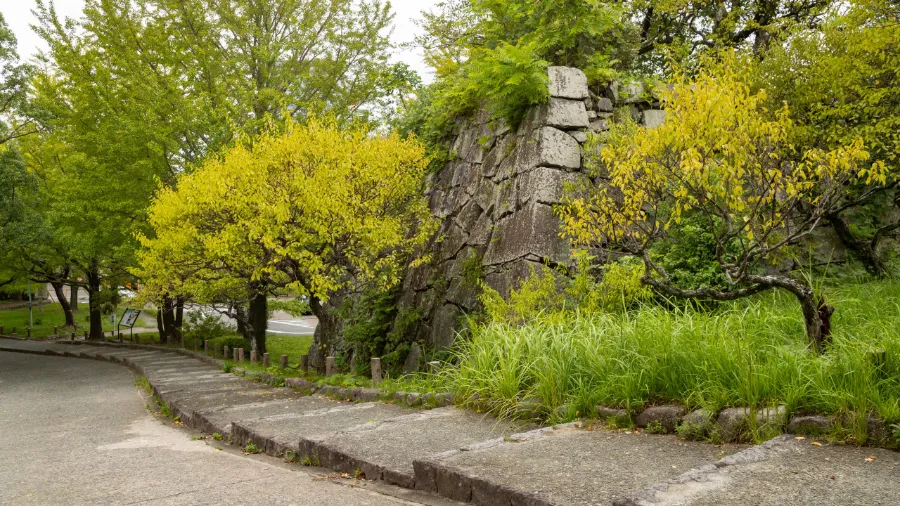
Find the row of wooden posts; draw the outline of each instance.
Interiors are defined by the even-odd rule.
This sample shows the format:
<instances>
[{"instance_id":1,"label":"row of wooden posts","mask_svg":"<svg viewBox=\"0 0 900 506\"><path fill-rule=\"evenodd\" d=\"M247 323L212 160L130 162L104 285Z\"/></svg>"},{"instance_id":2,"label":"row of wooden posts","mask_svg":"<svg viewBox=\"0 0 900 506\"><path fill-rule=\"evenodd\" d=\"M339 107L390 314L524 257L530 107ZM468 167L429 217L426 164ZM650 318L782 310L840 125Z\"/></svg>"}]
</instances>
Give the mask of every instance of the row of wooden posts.
<instances>
[{"instance_id":1,"label":"row of wooden posts","mask_svg":"<svg viewBox=\"0 0 900 506\"><path fill-rule=\"evenodd\" d=\"M223 345L221 357L225 359L231 357L234 362L245 362L245 348L236 348L230 349L228 345ZM371 365L372 380L374 385L379 385L382 380L381 358L371 358ZM325 358L325 376L331 376L336 373L335 360L334 355ZM309 372L309 364L308 355L301 355L299 365L305 374ZM259 363L257 351L251 350L249 355L250 363L255 365ZM269 353L264 353L262 357L262 365L266 368L271 367ZM282 369L288 369L288 355L280 355L280 365ZM218 343L214 343L213 348L214 356L218 358L220 354L220 348ZM204 353L209 354L209 341L203 340ZM133 343L139 343L139 333L131 335ZM199 351L199 342L194 339L194 351ZM58 327L54 327L54 335L61 338ZM118 342L123 342L124 334L118 332ZM31 338L31 329L27 326L26 331L27 338ZM11 335L16 336L17 332L16 327L12 327ZM75 330L70 333L70 340L75 340ZM111 331L109 336L116 339L116 331ZM0 326L0 335L4 335L4 327ZM84 338L88 339L88 332L84 330ZM433 364L429 364L432 368L436 368L437 361Z\"/></svg>"}]
</instances>

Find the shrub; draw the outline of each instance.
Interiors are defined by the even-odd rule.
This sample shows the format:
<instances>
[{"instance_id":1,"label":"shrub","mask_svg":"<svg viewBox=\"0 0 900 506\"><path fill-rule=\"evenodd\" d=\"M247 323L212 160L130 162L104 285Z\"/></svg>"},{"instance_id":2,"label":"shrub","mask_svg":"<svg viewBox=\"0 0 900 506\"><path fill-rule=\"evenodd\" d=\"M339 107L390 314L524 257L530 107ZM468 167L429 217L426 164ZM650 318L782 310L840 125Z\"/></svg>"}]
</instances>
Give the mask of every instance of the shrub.
<instances>
[{"instance_id":1,"label":"shrub","mask_svg":"<svg viewBox=\"0 0 900 506\"><path fill-rule=\"evenodd\" d=\"M235 326L222 320L220 316L211 312L207 313L199 310L194 310L186 313L182 329L186 344L189 342L209 340L237 332Z\"/></svg>"}]
</instances>

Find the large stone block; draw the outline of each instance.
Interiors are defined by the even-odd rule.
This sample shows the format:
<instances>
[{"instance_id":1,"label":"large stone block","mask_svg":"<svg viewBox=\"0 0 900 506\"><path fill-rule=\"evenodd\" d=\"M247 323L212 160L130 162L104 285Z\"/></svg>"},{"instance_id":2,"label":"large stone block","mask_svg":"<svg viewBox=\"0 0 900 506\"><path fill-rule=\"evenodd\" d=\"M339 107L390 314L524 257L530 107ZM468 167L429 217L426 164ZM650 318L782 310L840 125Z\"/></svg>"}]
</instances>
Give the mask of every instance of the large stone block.
<instances>
[{"instance_id":1,"label":"large stone block","mask_svg":"<svg viewBox=\"0 0 900 506\"><path fill-rule=\"evenodd\" d=\"M567 130L587 127L589 123L588 114L583 101L570 100L559 98L550 98L547 104L541 106L535 110L538 117L536 121L536 125L545 126L550 126Z\"/></svg>"},{"instance_id":2,"label":"large stone block","mask_svg":"<svg viewBox=\"0 0 900 506\"><path fill-rule=\"evenodd\" d=\"M528 278L532 273L541 271L542 264L523 259L508 264L491 272L485 276L485 283L490 287L497 291L503 297L508 297L511 290L516 289L520 286L522 281Z\"/></svg>"},{"instance_id":3,"label":"large stone block","mask_svg":"<svg viewBox=\"0 0 900 506\"><path fill-rule=\"evenodd\" d=\"M459 308L452 304L443 304L435 312L432 322L432 339L431 346L435 349L445 349L451 347L454 343L457 332L459 328L459 318L462 314Z\"/></svg>"},{"instance_id":4,"label":"large stone block","mask_svg":"<svg viewBox=\"0 0 900 506\"><path fill-rule=\"evenodd\" d=\"M539 167L517 177L519 203L523 206L530 202L534 202L553 205L560 202L567 183L574 185L578 183L581 178L579 174L546 167Z\"/></svg>"},{"instance_id":5,"label":"large stone block","mask_svg":"<svg viewBox=\"0 0 900 506\"><path fill-rule=\"evenodd\" d=\"M505 216L509 215L516 211L517 207L517 186L515 180L506 180L498 185L498 191L495 192L495 201L493 207L494 220L498 220Z\"/></svg>"},{"instance_id":6,"label":"large stone block","mask_svg":"<svg viewBox=\"0 0 900 506\"><path fill-rule=\"evenodd\" d=\"M455 257L464 246L468 235L459 227L455 225L451 225L444 237L440 247L438 259L442 261Z\"/></svg>"},{"instance_id":7,"label":"large stone block","mask_svg":"<svg viewBox=\"0 0 900 506\"><path fill-rule=\"evenodd\" d=\"M639 82L619 83L615 82L609 85L609 90L614 102L620 104L632 104L646 101L644 84Z\"/></svg>"},{"instance_id":8,"label":"large stone block","mask_svg":"<svg viewBox=\"0 0 900 506\"><path fill-rule=\"evenodd\" d=\"M548 68L550 96L555 97L573 99L582 99L589 98L587 79L584 73L579 69L567 67L556 66L552 66Z\"/></svg>"},{"instance_id":9,"label":"large stone block","mask_svg":"<svg viewBox=\"0 0 900 506\"><path fill-rule=\"evenodd\" d=\"M648 129L657 127L662 125L666 118L666 111L662 110L651 109L643 111L643 125Z\"/></svg>"},{"instance_id":10,"label":"large stone block","mask_svg":"<svg viewBox=\"0 0 900 506\"><path fill-rule=\"evenodd\" d=\"M560 263L565 262L569 256L569 248L567 242L559 237L560 221L550 206L533 203L496 224L494 234L483 259L483 265L492 265L501 264L525 257L527 255L534 255L540 258L547 258Z\"/></svg>"},{"instance_id":11,"label":"large stone block","mask_svg":"<svg viewBox=\"0 0 900 506\"><path fill-rule=\"evenodd\" d=\"M519 173L527 171L539 166L556 167L573 170L578 170L581 166L581 148L577 141L571 136L562 131L552 127L543 127L533 132L527 142L521 149L516 168Z\"/></svg>"},{"instance_id":12,"label":"large stone block","mask_svg":"<svg viewBox=\"0 0 900 506\"><path fill-rule=\"evenodd\" d=\"M482 173L484 177L494 177L501 163L508 157L515 147L515 136L511 135L504 135L497 140L485 156L482 163Z\"/></svg>"}]
</instances>

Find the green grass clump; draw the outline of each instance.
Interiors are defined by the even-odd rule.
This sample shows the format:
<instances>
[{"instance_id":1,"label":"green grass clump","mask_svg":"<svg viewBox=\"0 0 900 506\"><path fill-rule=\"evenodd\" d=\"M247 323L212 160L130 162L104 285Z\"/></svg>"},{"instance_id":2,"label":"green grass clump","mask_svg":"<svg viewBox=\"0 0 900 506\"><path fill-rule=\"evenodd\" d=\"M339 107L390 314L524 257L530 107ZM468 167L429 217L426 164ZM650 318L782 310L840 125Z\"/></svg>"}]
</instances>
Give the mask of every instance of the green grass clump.
<instances>
[{"instance_id":1,"label":"green grass clump","mask_svg":"<svg viewBox=\"0 0 900 506\"><path fill-rule=\"evenodd\" d=\"M718 306L715 310L675 309L648 304L622 314L592 314L542 315L521 326L498 323L474 326L471 337L463 341L457 351L458 366L446 369L445 379L462 399L470 399L469 404L503 415L512 415L519 403L536 398L552 409L565 404L587 414L598 404L637 410L650 403L678 402L714 411L727 406L749 406L786 405L789 412L843 413L874 414L891 423L900 420L900 282L877 281L828 290L825 297L837 308L833 321L833 342L828 352L820 356L809 350L797 301L785 293L773 292ZM886 358L883 363L872 359L874 350L884 350Z\"/></svg>"}]
</instances>

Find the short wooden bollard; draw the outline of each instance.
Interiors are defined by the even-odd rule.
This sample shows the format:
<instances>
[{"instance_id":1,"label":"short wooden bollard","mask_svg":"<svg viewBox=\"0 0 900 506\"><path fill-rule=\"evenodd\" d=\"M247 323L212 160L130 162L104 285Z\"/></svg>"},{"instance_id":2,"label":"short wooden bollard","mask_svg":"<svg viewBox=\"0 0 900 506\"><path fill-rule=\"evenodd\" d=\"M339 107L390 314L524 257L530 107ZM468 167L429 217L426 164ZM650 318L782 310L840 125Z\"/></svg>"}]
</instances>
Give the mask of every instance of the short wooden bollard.
<instances>
[{"instance_id":1,"label":"short wooden bollard","mask_svg":"<svg viewBox=\"0 0 900 506\"><path fill-rule=\"evenodd\" d=\"M238 362L238 348L234 348L233 351L233 362Z\"/></svg>"},{"instance_id":2,"label":"short wooden bollard","mask_svg":"<svg viewBox=\"0 0 900 506\"><path fill-rule=\"evenodd\" d=\"M2 326L0 326L0 335L3 335L4 333L4 327Z\"/></svg>"},{"instance_id":3,"label":"short wooden bollard","mask_svg":"<svg viewBox=\"0 0 900 506\"><path fill-rule=\"evenodd\" d=\"M133 343L138 344L139 342L139 334L135 333L132 337L133 337Z\"/></svg>"},{"instance_id":4,"label":"short wooden bollard","mask_svg":"<svg viewBox=\"0 0 900 506\"><path fill-rule=\"evenodd\" d=\"M31 327L27 327L26 330L26 338L29 339L31 338Z\"/></svg>"},{"instance_id":5,"label":"short wooden bollard","mask_svg":"<svg viewBox=\"0 0 900 506\"><path fill-rule=\"evenodd\" d=\"M244 348L238 348L238 361L240 362L244 362L245 360L245 353Z\"/></svg>"},{"instance_id":6,"label":"short wooden bollard","mask_svg":"<svg viewBox=\"0 0 900 506\"><path fill-rule=\"evenodd\" d=\"M207 354L209 353L209 342L208 340L204 340L204 353Z\"/></svg>"},{"instance_id":7,"label":"short wooden bollard","mask_svg":"<svg viewBox=\"0 0 900 506\"><path fill-rule=\"evenodd\" d=\"M284 369L288 368L288 355L281 355L281 368Z\"/></svg>"},{"instance_id":8,"label":"short wooden bollard","mask_svg":"<svg viewBox=\"0 0 900 506\"><path fill-rule=\"evenodd\" d=\"M88 340L88 331L84 331L84 340Z\"/></svg>"},{"instance_id":9,"label":"short wooden bollard","mask_svg":"<svg viewBox=\"0 0 900 506\"><path fill-rule=\"evenodd\" d=\"M300 366L304 373L308 373L309 369L309 359L308 355L302 355L300 358Z\"/></svg>"},{"instance_id":10,"label":"short wooden bollard","mask_svg":"<svg viewBox=\"0 0 900 506\"><path fill-rule=\"evenodd\" d=\"M270 356L268 353L264 353L263 356L263 367L265 368L269 368L270 366Z\"/></svg>"},{"instance_id":11,"label":"short wooden bollard","mask_svg":"<svg viewBox=\"0 0 900 506\"><path fill-rule=\"evenodd\" d=\"M223 358L227 360L229 357L229 347L228 345L224 345L223 352Z\"/></svg>"},{"instance_id":12,"label":"short wooden bollard","mask_svg":"<svg viewBox=\"0 0 900 506\"><path fill-rule=\"evenodd\" d=\"M251 364L255 365L258 364L258 354L256 350L251 350L250 353L250 360Z\"/></svg>"},{"instance_id":13,"label":"short wooden bollard","mask_svg":"<svg viewBox=\"0 0 900 506\"><path fill-rule=\"evenodd\" d=\"M199 342L197 339L193 339L194 351L197 352L199 351Z\"/></svg>"},{"instance_id":14,"label":"short wooden bollard","mask_svg":"<svg viewBox=\"0 0 900 506\"><path fill-rule=\"evenodd\" d=\"M118 341L119 343L123 343L124 341L124 334L120 332L118 335Z\"/></svg>"},{"instance_id":15,"label":"short wooden bollard","mask_svg":"<svg viewBox=\"0 0 900 506\"><path fill-rule=\"evenodd\" d=\"M214 348L214 356L217 357L219 356L219 345L218 343L214 343L213 350Z\"/></svg>"},{"instance_id":16,"label":"short wooden bollard","mask_svg":"<svg viewBox=\"0 0 900 506\"><path fill-rule=\"evenodd\" d=\"M14 336L18 335L17 334L17 330L16 327L12 327L12 332L10 333Z\"/></svg>"},{"instance_id":17,"label":"short wooden bollard","mask_svg":"<svg viewBox=\"0 0 900 506\"><path fill-rule=\"evenodd\" d=\"M58 327L56 326L54 326L54 330L53 332L54 336L59 336ZM2 328L0 328L0 334L2 334Z\"/></svg>"},{"instance_id":18,"label":"short wooden bollard","mask_svg":"<svg viewBox=\"0 0 900 506\"><path fill-rule=\"evenodd\" d=\"M382 378L381 362L380 358L371 358L371 374L373 385L377 386L381 384Z\"/></svg>"},{"instance_id":19,"label":"short wooden bollard","mask_svg":"<svg viewBox=\"0 0 900 506\"><path fill-rule=\"evenodd\" d=\"M331 356L326 357L325 363L325 367L326 371L325 373L326 377L332 376L335 372L335 357Z\"/></svg>"},{"instance_id":20,"label":"short wooden bollard","mask_svg":"<svg viewBox=\"0 0 900 506\"><path fill-rule=\"evenodd\" d=\"M75 332L73 331L70 336L70 340L73 341L75 340Z\"/></svg>"}]
</instances>

